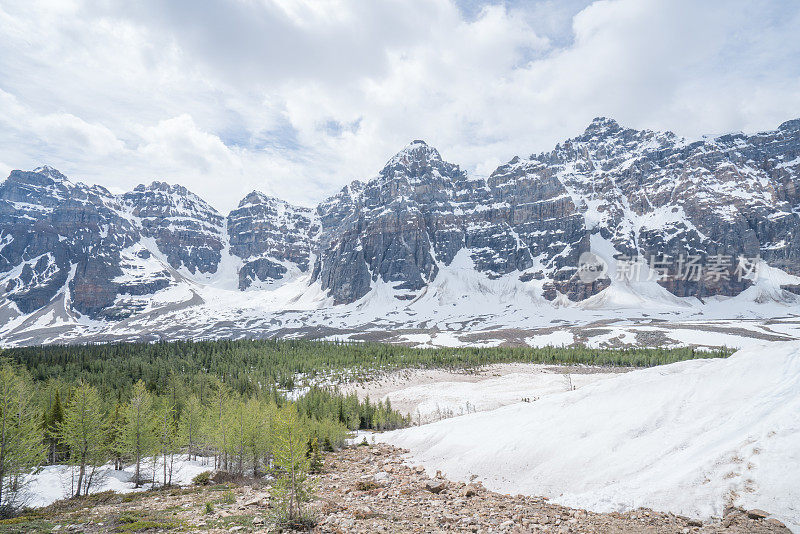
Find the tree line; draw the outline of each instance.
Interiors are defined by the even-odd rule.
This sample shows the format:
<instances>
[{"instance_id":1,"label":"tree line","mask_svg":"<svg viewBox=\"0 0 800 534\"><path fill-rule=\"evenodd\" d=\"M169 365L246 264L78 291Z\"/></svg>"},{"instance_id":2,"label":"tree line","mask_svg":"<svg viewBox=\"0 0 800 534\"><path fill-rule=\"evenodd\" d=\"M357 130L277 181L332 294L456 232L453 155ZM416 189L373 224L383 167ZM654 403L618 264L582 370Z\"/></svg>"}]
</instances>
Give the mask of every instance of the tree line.
<instances>
[{"instance_id":1,"label":"tree line","mask_svg":"<svg viewBox=\"0 0 800 534\"><path fill-rule=\"evenodd\" d=\"M221 340L194 342L131 343L14 348L4 350L0 362L0 508L3 514L19 506L26 475L41 465L63 463L72 466L72 495L86 494L96 484L100 466L111 462L117 470L132 464L135 484L170 485L174 461L180 455L213 457L213 467L239 475L264 473L290 456L292 476L302 480L303 460L296 452L303 447L308 461L321 449L340 446L348 429L388 430L410 424L409 418L394 410L388 400L376 403L336 389L341 382L372 378L377 373L404 368L470 368L493 363L520 362L633 366L653 366L686 359L728 356L731 351L700 352L690 348L601 350L582 347L412 348L387 344L277 340ZM278 450L278 444L286 442L289 431L292 451ZM289 502L303 492L291 487L287 492Z\"/></svg>"},{"instance_id":2,"label":"tree line","mask_svg":"<svg viewBox=\"0 0 800 534\"><path fill-rule=\"evenodd\" d=\"M74 381L81 379L97 387L104 394L124 395L138 380L143 380L150 391L167 391L175 374L189 378L201 397L209 388L210 381L217 377L240 394L250 394L267 386L287 390L304 385L325 382L333 384L346 380L363 380L374 377L375 372L415 367L432 368L467 368L496 363L523 362L550 364L580 364L647 367L696 358L723 357L730 355L730 350L699 351L692 348L651 348L595 349L581 346L559 347L466 347L416 348L390 344L293 340L243 340L230 340L100 344L10 348L3 354L26 367L37 381L59 378Z\"/></svg>"},{"instance_id":3,"label":"tree line","mask_svg":"<svg viewBox=\"0 0 800 534\"><path fill-rule=\"evenodd\" d=\"M153 392L142 379L135 382L123 396L103 394L100 388L82 379L70 382L62 378L36 382L29 370L5 359L0 365L0 515L10 515L24 504L26 475L47 464L65 464L71 467L70 492L72 496L86 495L99 485L103 466L110 465L119 470L128 465L133 467L133 483L137 486L171 486L176 459L210 458L211 467L238 476L259 476L275 470L286 457L285 446L292 446L291 462L295 480L304 469L295 449L302 447L308 461L319 456L320 450L331 450L342 446L348 431L360 428L391 429L409 424L409 419L391 408L388 402L360 401L355 394L344 395L335 390L318 387L311 388L292 402L272 386L247 394L239 393L219 379L210 380L201 398L190 377L172 376L167 389Z\"/></svg>"}]
</instances>

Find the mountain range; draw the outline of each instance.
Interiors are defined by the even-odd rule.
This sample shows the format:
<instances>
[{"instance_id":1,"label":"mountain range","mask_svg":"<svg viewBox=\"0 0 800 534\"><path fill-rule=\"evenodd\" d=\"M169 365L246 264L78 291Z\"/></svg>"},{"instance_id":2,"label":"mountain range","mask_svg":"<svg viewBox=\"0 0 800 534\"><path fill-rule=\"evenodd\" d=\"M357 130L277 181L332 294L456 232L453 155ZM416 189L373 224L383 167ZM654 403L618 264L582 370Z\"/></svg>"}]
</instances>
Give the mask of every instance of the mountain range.
<instances>
[{"instance_id":1,"label":"mountain range","mask_svg":"<svg viewBox=\"0 0 800 534\"><path fill-rule=\"evenodd\" d=\"M99 186L72 181L51 167L12 172L0 186L0 340L8 344L87 340L116 331L111 339L282 334L280 315L301 310L324 331L328 315L314 310L363 311L357 320L366 325L428 302L430 314L458 312L467 324L472 316L491 315L491 309L537 308L542 316L557 308L620 308L620 293L635 297L629 307L659 305L679 307L733 298L796 305L800 287L800 119L784 122L776 130L749 135L738 133L713 138L685 139L672 133L624 128L612 119L597 118L578 136L558 144L552 151L512 159L486 177L472 176L423 141L414 141L397 153L372 179L353 182L311 210L253 191L225 216L185 187L157 181L118 196ZM583 276L583 263L589 251L603 267L594 277ZM469 304L488 292L493 305L473 311ZM620 276L635 263L644 276ZM706 272L685 273L692 260ZM182 322L186 329L167 328L167 320Z\"/></svg>"}]
</instances>

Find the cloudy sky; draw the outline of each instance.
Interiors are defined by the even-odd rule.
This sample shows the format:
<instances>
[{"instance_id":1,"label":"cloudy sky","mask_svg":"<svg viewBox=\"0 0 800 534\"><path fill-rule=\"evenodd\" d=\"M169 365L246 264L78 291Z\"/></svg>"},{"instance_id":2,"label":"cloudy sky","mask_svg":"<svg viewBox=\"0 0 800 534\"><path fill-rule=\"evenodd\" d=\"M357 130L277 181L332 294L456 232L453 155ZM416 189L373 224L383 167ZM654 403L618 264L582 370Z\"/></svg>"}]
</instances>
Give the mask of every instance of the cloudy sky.
<instances>
[{"instance_id":1,"label":"cloudy sky","mask_svg":"<svg viewBox=\"0 0 800 534\"><path fill-rule=\"evenodd\" d=\"M2 0L0 16L0 174L50 163L72 178L122 191L157 178L185 185L225 212L251 190L258 189L299 204L312 205L354 179L370 178L388 158L413 139L426 139L446 158L477 174L486 174L515 155L547 150L560 140L580 133L594 116L610 116L632 128L669 129L686 136L772 129L787 119L800 117L800 3L795 0L549 0L533 1L431 0L93 0Z\"/></svg>"}]
</instances>

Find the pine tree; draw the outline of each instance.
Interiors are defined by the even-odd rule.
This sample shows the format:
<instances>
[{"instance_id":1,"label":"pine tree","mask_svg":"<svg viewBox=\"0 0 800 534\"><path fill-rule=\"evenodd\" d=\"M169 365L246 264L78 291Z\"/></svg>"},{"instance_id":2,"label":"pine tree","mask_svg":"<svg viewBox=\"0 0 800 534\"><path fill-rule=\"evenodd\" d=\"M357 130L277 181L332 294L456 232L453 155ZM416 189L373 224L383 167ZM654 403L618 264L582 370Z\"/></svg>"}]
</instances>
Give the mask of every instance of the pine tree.
<instances>
[{"instance_id":1,"label":"pine tree","mask_svg":"<svg viewBox=\"0 0 800 534\"><path fill-rule=\"evenodd\" d=\"M198 397L192 394L185 403L179 419L179 444L187 450L187 460L196 459L197 453L197 449L200 437L200 429L203 416L203 408Z\"/></svg>"},{"instance_id":2,"label":"pine tree","mask_svg":"<svg viewBox=\"0 0 800 534\"><path fill-rule=\"evenodd\" d=\"M115 470L123 470L123 465L122 456L124 452L123 436L125 424L123 412L123 408L119 403L115 403L114 409L111 412L107 423L106 442L105 440L106 447L113 459Z\"/></svg>"},{"instance_id":3,"label":"pine tree","mask_svg":"<svg viewBox=\"0 0 800 534\"><path fill-rule=\"evenodd\" d=\"M171 484L174 455L177 451L177 429L175 407L172 402L174 397L170 396L161 399L161 404L156 412L157 432L157 441L158 451L162 459L163 475L163 486L167 486ZM155 471L154 473L154 485L155 483Z\"/></svg>"},{"instance_id":4,"label":"pine tree","mask_svg":"<svg viewBox=\"0 0 800 534\"><path fill-rule=\"evenodd\" d=\"M245 467L245 457L247 450L248 435L250 431L251 423L246 402L238 398L229 400L226 412L227 425L230 429L230 437L231 469L236 475L243 476Z\"/></svg>"},{"instance_id":5,"label":"pine tree","mask_svg":"<svg viewBox=\"0 0 800 534\"><path fill-rule=\"evenodd\" d=\"M303 510L303 504L311 500L312 494L311 482L308 477L309 469L309 460L306 455L307 435L299 419L296 408L293 404L285 404L276 414L272 449L273 461L278 477L274 486L273 495L277 501L275 511L278 523L289 528L301 528L309 526L313 519Z\"/></svg>"},{"instance_id":6,"label":"pine tree","mask_svg":"<svg viewBox=\"0 0 800 534\"><path fill-rule=\"evenodd\" d=\"M32 401L33 397L33 387L26 373L15 370L6 362L0 365L0 515L9 515L24 503L20 502L21 491L25 484L24 476L34 467L41 464L46 458L46 449L43 443L44 438L36 408Z\"/></svg>"},{"instance_id":7,"label":"pine tree","mask_svg":"<svg viewBox=\"0 0 800 534\"><path fill-rule=\"evenodd\" d=\"M210 443L216 451L215 466L217 469L228 470L229 429L226 420L227 409L229 398L225 385L219 384L212 398L206 432Z\"/></svg>"},{"instance_id":8,"label":"pine tree","mask_svg":"<svg viewBox=\"0 0 800 534\"><path fill-rule=\"evenodd\" d=\"M134 483L137 488L142 485L141 462L144 457L155 452L156 446L156 429L157 423L153 411L153 400L146 388L144 382L140 380L134 385L131 397L125 408L125 421L122 438L124 451L135 462Z\"/></svg>"},{"instance_id":9,"label":"pine tree","mask_svg":"<svg viewBox=\"0 0 800 534\"><path fill-rule=\"evenodd\" d=\"M62 450L57 431L58 425L62 423L64 419L64 413L58 388L53 388L55 390L45 410L43 421L43 427L45 442L48 452L48 463L53 464L57 463L61 459Z\"/></svg>"},{"instance_id":10,"label":"pine tree","mask_svg":"<svg viewBox=\"0 0 800 534\"><path fill-rule=\"evenodd\" d=\"M307 446L307 452L306 454L309 460L309 473L320 473L323 468L323 462L322 455L320 451L319 441L317 436L313 436L308 439Z\"/></svg>"},{"instance_id":11,"label":"pine tree","mask_svg":"<svg viewBox=\"0 0 800 534\"><path fill-rule=\"evenodd\" d=\"M252 398L247 401L246 410L250 423L246 431L245 439L247 452L252 464L253 476L257 477L259 473L259 463L262 458L265 460L265 464L269 466L270 446L270 432L273 422L276 406L272 403L266 403L255 398Z\"/></svg>"},{"instance_id":12,"label":"pine tree","mask_svg":"<svg viewBox=\"0 0 800 534\"><path fill-rule=\"evenodd\" d=\"M108 456L106 419L102 411L100 396L95 388L84 383L79 383L70 400L63 421L57 425L57 431L60 441L67 447L69 454L69 463L78 468L78 476L74 495L88 494L91 486L96 468L104 464Z\"/></svg>"}]
</instances>

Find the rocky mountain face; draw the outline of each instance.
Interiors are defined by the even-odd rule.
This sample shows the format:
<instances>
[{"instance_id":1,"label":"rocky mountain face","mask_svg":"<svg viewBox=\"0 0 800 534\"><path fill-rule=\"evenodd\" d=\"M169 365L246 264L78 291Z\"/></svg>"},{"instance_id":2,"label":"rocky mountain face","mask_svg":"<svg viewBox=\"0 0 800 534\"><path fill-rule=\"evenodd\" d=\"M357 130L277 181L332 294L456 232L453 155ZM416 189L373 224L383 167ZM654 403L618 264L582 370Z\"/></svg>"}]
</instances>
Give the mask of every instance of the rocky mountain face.
<instances>
[{"instance_id":1,"label":"rocky mountain face","mask_svg":"<svg viewBox=\"0 0 800 534\"><path fill-rule=\"evenodd\" d=\"M369 292L372 283L381 280L408 292L399 298L412 298L436 277L440 265L449 265L460 250L468 249L476 269L493 277L537 267L536 276L563 276L560 271L572 261L577 266L577 254L581 241L588 250L588 244L582 222L565 189L557 180L520 181L509 167L501 167L487 180L470 177L457 166L443 161L438 152L421 141L415 141L391 159L377 177L362 186L347 188L318 208L323 227L315 275L338 302L352 302ZM575 247L575 253L564 254L566 247Z\"/></svg>"},{"instance_id":2,"label":"rocky mountain face","mask_svg":"<svg viewBox=\"0 0 800 534\"><path fill-rule=\"evenodd\" d=\"M591 250L591 235L601 236L632 264L637 257L661 276L660 284L677 296L737 295L751 283L736 273L740 256L752 263L758 257L790 274L800 274L800 225L798 221L800 166L800 121L787 122L775 131L749 136L739 134L691 142L669 133L625 129L610 119L596 118L582 135L558 145L553 151L512 160L485 179L470 178L456 166L443 161L436 150L417 140L394 157L373 181L348 187L318 207L323 229L315 276L338 302L352 302L366 294L374 281L382 280L407 293L398 298L412 298L434 278L440 265L448 265L459 250L466 247L477 270L493 277L519 272L520 280L543 280L543 297L554 300L561 293L573 301L585 299L610 285L612 276L632 276L618 271L587 281L578 276L580 255Z\"/></svg>"},{"instance_id":3,"label":"rocky mountain face","mask_svg":"<svg viewBox=\"0 0 800 534\"><path fill-rule=\"evenodd\" d=\"M201 281L219 271L223 253L241 257L245 261L239 272L240 280L247 281L250 272L263 281L266 277L258 267L273 260L281 271L273 276L279 279L286 271L281 262L293 262L302 270L308 270L310 249L311 211L275 200L275 209L264 209L265 203L249 195L227 219L184 187L158 182L138 186L130 192L117 197L102 187L73 183L53 168L43 167L30 172L14 171L0 186L0 279L3 300L13 302L21 314L28 314L47 305L57 298L65 299L65 306L75 312L97 318L122 319L144 308L140 298L190 279ZM243 290L250 282L240 282ZM305 232L301 245L298 237ZM298 228L294 234L289 226Z\"/></svg>"},{"instance_id":4,"label":"rocky mountain face","mask_svg":"<svg viewBox=\"0 0 800 534\"><path fill-rule=\"evenodd\" d=\"M329 291L337 303L351 302L362 297L370 290L372 282L379 280L391 283L395 289L419 291L437 275L437 255L450 259L464 244L453 233L455 221L446 219L453 205L459 201L458 190L484 186L481 182L470 182L466 174L455 165L443 161L438 152L421 141L415 141L391 159L377 177L364 185L359 184L343 189L338 195L321 205L318 210L322 224L319 255L313 277L320 280L322 288Z\"/></svg>"},{"instance_id":5,"label":"rocky mountain face","mask_svg":"<svg viewBox=\"0 0 800 534\"><path fill-rule=\"evenodd\" d=\"M308 272L313 244L319 229L319 225L311 209L293 206L279 199L270 197L255 191L245 197L227 217L227 227L230 243L230 253L244 260L238 274L238 288L244 291L256 282L269 283L279 280L285 276L290 269L294 268L301 272Z\"/></svg>"},{"instance_id":6,"label":"rocky mountain face","mask_svg":"<svg viewBox=\"0 0 800 534\"><path fill-rule=\"evenodd\" d=\"M576 209L583 214L585 231L599 234L613 243L615 249L625 255L657 259L668 279L659 282L674 294L679 296L736 295L750 282L734 276L738 257L763 258L768 264L794 274L800 270L800 226L798 222L798 187L800 176L800 121L785 122L778 130L750 136L740 134L693 141L677 138L674 134L626 129L609 119L596 119L582 135L558 145L552 152L531 156L527 161L517 161L513 166L525 180L534 182L555 177L567 190ZM697 256L708 274L712 263L723 263L726 271L719 276L687 276L679 272L681 256L686 259Z\"/></svg>"},{"instance_id":7,"label":"rocky mountain face","mask_svg":"<svg viewBox=\"0 0 800 534\"><path fill-rule=\"evenodd\" d=\"M183 267L191 273L212 273L216 271L221 258L225 235L224 218L212 207L182 186L155 181L148 186L139 185L132 191L123 195L122 200L123 204L135 218L141 231L142 236L153 239L156 245L166 258L170 266L176 269Z\"/></svg>"},{"instance_id":8,"label":"rocky mountain face","mask_svg":"<svg viewBox=\"0 0 800 534\"><path fill-rule=\"evenodd\" d=\"M662 278L657 283L676 296L736 295L752 282L736 275L738 257L757 258L791 275L800 275L800 120L786 122L775 131L689 140L667 133L624 128L611 119L595 119L581 135L559 144L551 151L509 161L486 178L471 176L422 141L415 141L394 156L372 180L353 182L312 211L253 191L226 217L184 187L156 182L117 197L102 187L71 182L51 167L42 167L31 172L15 171L0 186L0 301L13 303L20 314L28 314L60 299L73 311L96 318L121 319L142 310L142 298L177 284L211 284L232 264L238 290L268 289L306 275L306 284L316 284L338 304L355 302L383 283L399 301L416 299L456 257L468 258L472 268L490 279L505 277L517 284L533 284L545 299L583 300L611 285L621 263L643 257ZM578 270L583 252L612 252L618 269L586 280ZM714 275L684 276L692 260ZM782 289L800 293L800 286L790 281Z\"/></svg>"},{"instance_id":9,"label":"rocky mountain face","mask_svg":"<svg viewBox=\"0 0 800 534\"><path fill-rule=\"evenodd\" d=\"M132 222L123 216L120 200L101 187L72 183L55 169L43 167L30 172L14 171L0 186L0 266L3 297L13 302L22 313L29 313L49 303L64 286L68 286L72 306L83 313L98 314L113 304L117 289L109 281L121 274L119 250L133 244L138 236Z\"/></svg>"}]
</instances>

